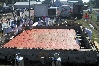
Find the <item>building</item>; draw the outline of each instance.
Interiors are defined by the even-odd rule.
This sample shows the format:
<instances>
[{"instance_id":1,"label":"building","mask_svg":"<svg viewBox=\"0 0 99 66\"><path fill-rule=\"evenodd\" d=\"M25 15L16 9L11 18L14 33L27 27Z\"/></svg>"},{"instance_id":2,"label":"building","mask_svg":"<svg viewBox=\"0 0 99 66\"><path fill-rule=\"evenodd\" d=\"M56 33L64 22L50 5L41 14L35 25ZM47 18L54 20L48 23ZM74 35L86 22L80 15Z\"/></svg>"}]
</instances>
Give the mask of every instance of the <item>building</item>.
<instances>
[{"instance_id":1,"label":"building","mask_svg":"<svg viewBox=\"0 0 99 66\"><path fill-rule=\"evenodd\" d=\"M55 1L53 6L58 7L62 5L67 5L68 4L67 1L63 1L57 0Z\"/></svg>"},{"instance_id":2,"label":"building","mask_svg":"<svg viewBox=\"0 0 99 66\"><path fill-rule=\"evenodd\" d=\"M66 1L60 1L63 5L67 5L70 4Z\"/></svg>"},{"instance_id":3,"label":"building","mask_svg":"<svg viewBox=\"0 0 99 66\"><path fill-rule=\"evenodd\" d=\"M21 9L25 8L29 9L29 2L17 2L14 4L14 8L17 9ZM34 8L34 4L42 4L42 2L30 1L30 8Z\"/></svg>"}]
</instances>

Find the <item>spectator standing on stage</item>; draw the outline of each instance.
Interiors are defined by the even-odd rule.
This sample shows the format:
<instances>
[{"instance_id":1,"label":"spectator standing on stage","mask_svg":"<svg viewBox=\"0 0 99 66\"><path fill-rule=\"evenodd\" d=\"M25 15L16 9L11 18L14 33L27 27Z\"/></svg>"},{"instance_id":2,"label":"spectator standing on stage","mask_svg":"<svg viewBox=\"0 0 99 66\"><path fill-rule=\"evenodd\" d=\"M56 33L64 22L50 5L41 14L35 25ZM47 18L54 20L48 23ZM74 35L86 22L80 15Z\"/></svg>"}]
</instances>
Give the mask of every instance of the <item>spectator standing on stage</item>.
<instances>
[{"instance_id":1,"label":"spectator standing on stage","mask_svg":"<svg viewBox=\"0 0 99 66\"><path fill-rule=\"evenodd\" d=\"M7 36L7 32L6 32L8 27L7 20L3 20L2 27L4 37L6 34Z\"/></svg>"},{"instance_id":2,"label":"spectator standing on stage","mask_svg":"<svg viewBox=\"0 0 99 66\"><path fill-rule=\"evenodd\" d=\"M30 24L29 22L30 28L32 28L33 22L31 18L30 20Z\"/></svg>"},{"instance_id":3,"label":"spectator standing on stage","mask_svg":"<svg viewBox=\"0 0 99 66\"><path fill-rule=\"evenodd\" d=\"M38 26L41 26L41 19L39 17Z\"/></svg>"},{"instance_id":4,"label":"spectator standing on stage","mask_svg":"<svg viewBox=\"0 0 99 66\"><path fill-rule=\"evenodd\" d=\"M18 28L18 34L21 33L23 24L23 19L22 21L21 19L20 24L17 28Z\"/></svg>"},{"instance_id":5,"label":"spectator standing on stage","mask_svg":"<svg viewBox=\"0 0 99 66\"><path fill-rule=\"evenodd\" d=\"M8 18L8 26L11 27L13 19L12 21L11 17L9 20Z\"/></svg>"},{"instance_id":6,"label":"spectator standing on stage","mask_svg":"<svg viewBox=\"0 0 99 66\"><path fill-rule=\"evenodd\" d=\"M20 20L18 16L17 23L17 28L20 24Z\"/></svg>"},{"instance_id":7,"label":"spectator standing on stage","mask_svg":"<svg viewBox=\"0 0 99 66\"><path fill-rule=\"evenodd\" d=\"M17 35L18 33L18 29L16 25L13 30L14 31L14 35Z\"/></svg>"},{"instance_id":8,"label":"spectator standing on stage","mask_svg":"<svg viewBox=\"0 0 99 66\"><path fill-rule=\"evenodd\" d=\"M48 17L46 17L45 20L46 26L48 26Z\"/></svg>"},{"instance_id":9,"label":"spectator standing on stage","mask_svg":"<svg viewBox=\"0 0 99 66\"><path fill-rule=\"evenodd\" d=\"M91 30L87 28L83 27L83 31L87 34L90 39L92 39L92 30Z\"/></svg>"},{"instance_id":10,"label":"spectator standing on stage","mask_svg":"<svg viewBox=\"0 0 99 66\"><path fill-rule=\"evenodd\" d=\"M27 19L26 24L26 29L29 29L29 19Z\"/></svg>"},{"instance_id":11,"label":"spectator standing on stage","mask_svg":"<svg viewBox=\"0 0 99 66\"><path fill-rule=\"evenodd\" d=\"M44 14L43 18L43 21L45 21L46 16Z\"/></svg>"}]
</instances>

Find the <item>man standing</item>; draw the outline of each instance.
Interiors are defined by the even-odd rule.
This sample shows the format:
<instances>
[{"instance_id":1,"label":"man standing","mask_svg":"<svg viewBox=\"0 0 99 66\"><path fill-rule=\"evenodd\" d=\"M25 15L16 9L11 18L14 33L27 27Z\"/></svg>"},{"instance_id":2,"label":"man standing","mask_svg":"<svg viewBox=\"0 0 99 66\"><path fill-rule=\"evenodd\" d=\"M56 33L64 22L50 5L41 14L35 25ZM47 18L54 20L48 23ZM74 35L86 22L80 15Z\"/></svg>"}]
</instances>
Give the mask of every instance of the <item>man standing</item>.
<instances>
[{"instance_id":1,"label":"man standing","mask_svg":"<svg viewBox=\"0 0 99 66\"><path fill-rule=\"evenodd\" d=\"M2 27L4 37L6 34L7 36L7 29L8 27L7 20L3 20Z\"/></svg>"},{"instance_id":2,"label":"man standing","mask_svg":"<svg viewBox=\"0 0 99 66\"><path fill-rule=\"evenodd\" d=\"M48 17L46 17L45 20L46 26L48 26Z\"/></svg>"},{"instance_id":3,"label":"man standing","mask_svg":"<svg viewBox=\"0 0 99 66\"><path fill-rule=\"evenodd\" d=\"M14 31L14 35L17 35L18 33L18 29L16 25L13 30Z\"/></svg>"},{"instance_id":4,"label":"man standing","mask_svg":"<svg viewBox=\"0 0 99 66\"><path fill-rule=\"evenodd\" d=\"M41 19L39 17L38 26L41 26Z\"/></svg>"},{"instance_id":5,"label":"man standing","mask_svg":"<svg viewBox=\"0 0 99 66\"><path fill-rule=\"evenodd\" d=\"M53 58L52 59L52 66L61 66L61 57L59 57L59 53L55 53Z\"/></svg>"},{"instance_id":6,"label":"man standing","mask_svg":"<svg viewBox=\"0 0 99 66\"><path fill-rule=\"evenodd\" d=\"M31 18L29 24L30 26L28 27L32 28L33 22Z\"/></svg>"},{"instance_id":7,"label":"man standing","mask_svg":"<svg viewBox=\"0 0 99 66\"><path fill-rule=\"evenodd\" d=\"M84 32L87 33L89 38L92 39L92 30L91 30L87 28L83 27Z\"/></svg>"},{"instance_id":8,"label":"man standing","mask_svg":"<svg viewBox=\"0 0 99 66\"><path fill-rule=\"evenodd\" d=\"M17 62L14 62L18 65L16 66L24 66L24 62L21 61L23 61L23 57L21 57L20 53L17 53L16 56L15 61Z\"/></svg>"}]
</instances>

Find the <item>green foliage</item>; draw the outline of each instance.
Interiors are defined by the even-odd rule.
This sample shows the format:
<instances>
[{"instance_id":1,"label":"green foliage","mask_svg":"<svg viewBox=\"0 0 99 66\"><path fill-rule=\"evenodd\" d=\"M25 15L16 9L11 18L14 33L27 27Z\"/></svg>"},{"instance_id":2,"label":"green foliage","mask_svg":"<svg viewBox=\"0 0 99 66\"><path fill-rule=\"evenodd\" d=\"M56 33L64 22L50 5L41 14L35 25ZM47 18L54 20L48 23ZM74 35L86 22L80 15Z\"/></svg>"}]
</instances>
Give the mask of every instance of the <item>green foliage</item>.
<instances>
[{"instance_id":1,"label":"green foliage","mask_svg":"<svg viewBox=\"0 0 99 66\"><path fill-rule=\"evenodd\" d=\"M90 0L89 4L93 6L94 7L99 8L99 0Z\"/></svg>"},{"instance_id":2,"label":"green foliage","mask_svg":"<svg viewBox=\"0 0 99 66\"><path fill-rule=\"evenodd\" d=\"M83 24L81 25L92 30L92 41L97 41L99 44L99 33L98 35L99 32L97 30L90 28L89 24L91 21L92 25L95 24L96 25L97 24L96 20L98 20L96 18L97 14L98 13L93 11L91 15L90 13L89 16L92 16L92 20L91 18L90 20L85 22L83 17L81 20L77 20L76 23L78 23ZM96 27L99 28L99 26ZM84 13L86 13L85 11Z\"/></svg>"},{"instance_id":3,"label":"green foliage","mask_svg":"<svg viewBox=\"0 0 99 66\"><path fill-rule=\"evenodd\" d=\"M50 4L51 2L51 0L47 0L43 1L43 4Z\"/></svg>"},{"instance_id":4,"label":"green foliage","mask_svg":"<svg viewBox=\"0 0 99 66\"><path fill-rule=\"evenodd\" d=\"M0 2L0 8L2 6L2 2Z\"/></svg>"},{"instance_id":5,"label":"green foliage","mask_svg":"<svg viewBox=\"0 0 99 66\"><path fill-rule=\"evenodd\" d=\"M5 3L10 4L17 2L24 2L25 1L25 2L29 0L26 0L0 0L1 3ZM31 1L38 1L36 0L30 0Z\"/></svg>"}]
</instances>

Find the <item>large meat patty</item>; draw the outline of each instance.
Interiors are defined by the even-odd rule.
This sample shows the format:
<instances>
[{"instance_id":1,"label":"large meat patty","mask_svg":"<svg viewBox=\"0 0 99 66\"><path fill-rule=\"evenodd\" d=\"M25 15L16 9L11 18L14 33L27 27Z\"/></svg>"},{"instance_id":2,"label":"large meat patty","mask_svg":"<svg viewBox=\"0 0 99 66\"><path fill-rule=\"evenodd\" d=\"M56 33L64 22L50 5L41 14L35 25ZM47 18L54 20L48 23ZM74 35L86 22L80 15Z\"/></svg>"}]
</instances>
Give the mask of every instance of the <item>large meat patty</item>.
<instances>
[{"instance_id":1,"label":"large meat patty","mask_svg":"<svg viewBox=\"0 0 99 66\"><path fill-rule=\"evenodd\" d=\"M75 30L73 29L34 29L30 30L27 30L22 33L14 38L4 45L4 47L9 47L14 48L15 47L19 49L28 48L33 48L37 49L38 48L43 49L50 50L54 49L52 50L57 49L67 49L67 50L71 49L75 49L79 50L80 48L80 47L76 42L75 38L74 38L76 34Z\"/></svg>"}]
</instances>

